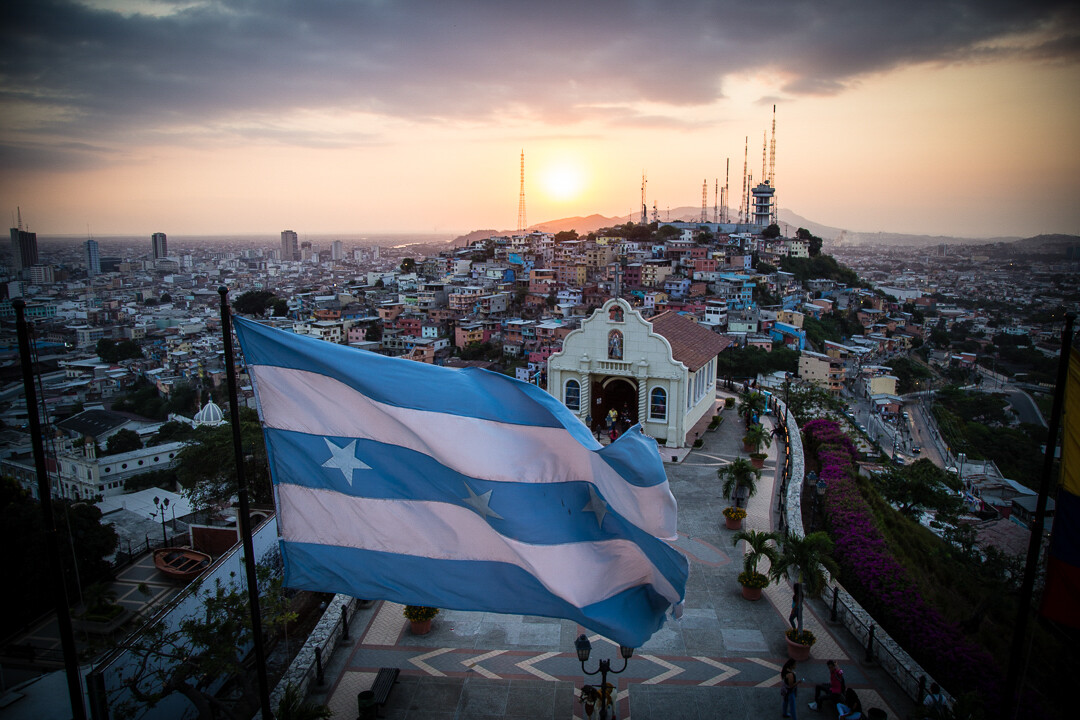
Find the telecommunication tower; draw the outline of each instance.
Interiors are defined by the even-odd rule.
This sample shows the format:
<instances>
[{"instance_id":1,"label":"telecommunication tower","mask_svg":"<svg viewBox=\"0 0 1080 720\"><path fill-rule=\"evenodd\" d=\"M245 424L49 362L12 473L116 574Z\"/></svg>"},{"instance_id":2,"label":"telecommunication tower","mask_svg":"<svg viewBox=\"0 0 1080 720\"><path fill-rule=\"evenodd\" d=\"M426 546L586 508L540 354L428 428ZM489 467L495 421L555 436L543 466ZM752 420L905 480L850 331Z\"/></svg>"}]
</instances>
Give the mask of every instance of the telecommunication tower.
<instances>
[{"instance_id":1,"label":"telecommunication tower","mask_svg":"<svg viewBox=\"0 0 1080 720\"><path fill-rule=\"evenodd\" d=\"M721 222L727 223L730 222L729 199L729 186L730 164L730 158L726 158L725 184L721 192Z\"/></svg>"},{"instance_id":2,"label":"telecommunication tower","mask_svg":"<svg viewBox=\"0 0 1080 720\"><path fill-rule=\"evenodd\" d=\"M775 188L775 172L776 128L776 106L775 103L773 107L772 132L770 143L770 153L769 164L768 183Z\"/></svg>"},{"instance_id":3,"label":"telecommunication tower","mask_svg":"<svg viewBox=\"0 0 1080 720\"><path fill-rule=\"evenodd\" d=\"M746 222L746 215L747 207L746 202L748 186L747 174L748 152L748 135L744 140L744 164L742 190L740 195L739 218L739 223Z\"/></svg>"},{"instance_id":4,"label":"telecommunication tower","mask_svg":"<svg viewBox=\"0 0 1080 720\"><path fill-rule=\"evenodd\" d=\"M659 222L659 214L657 204L658 203L654 200L652 215L652 222Z\"/></svg>"},{"instance_id":5,"label":"telecommunication tower","mask_svg":"<svg viewBox=\"0 0 1080 720\"><path fill-rule=\"evenodd\" d=\"M715 223L719 221L718 210L718 197L719 191L718 178L714 178L714 195L713 218L713 222Z\"/></svg>"},{"instance_id":6,"label":"telecommunication tower","mask_svg":"<svg viewBox=\"0 0 1080 720\"><path fill-rule=\"evenodd\" d=\"M525 178L524 165L524 153L522 148L520 159L520 179L519 202L517 226L517 231L523 231L527 227L526 218L525 189L524 182Z\"/></svg>"},{"instance_id":7,"label":"telecommunication tower","mask_svg":"<svg viewBox=\"0 0 1080 720\"><path fill-rule=\"evenodd\" d=\"M646 197L647 176L643 169L641 189L641 224L648 224L648 219Z\"/></svg>"},{"instance_id":8,"label":"telecommunication tower","mask_svg":"<svg viewBox=\"0 0 1080 720\"><path fill-rule=\"evenodd\" d=\"M707 179L704 179L702 189L702 200L700 222L705 224L707 221Z\"/></svg>"},{"instance_id":9,"label":"telecommunication tower","mask_svg":"<svg viewBox=\"0 0 1080 720\"><path fill-rule=\"evenodd\" d=\"M762 172L761 177L763 182L767 181L768 176L766 172L767 162L767 153L768 141L767 134L763 131L762 163Z\"/></svg>"}]
</instances>

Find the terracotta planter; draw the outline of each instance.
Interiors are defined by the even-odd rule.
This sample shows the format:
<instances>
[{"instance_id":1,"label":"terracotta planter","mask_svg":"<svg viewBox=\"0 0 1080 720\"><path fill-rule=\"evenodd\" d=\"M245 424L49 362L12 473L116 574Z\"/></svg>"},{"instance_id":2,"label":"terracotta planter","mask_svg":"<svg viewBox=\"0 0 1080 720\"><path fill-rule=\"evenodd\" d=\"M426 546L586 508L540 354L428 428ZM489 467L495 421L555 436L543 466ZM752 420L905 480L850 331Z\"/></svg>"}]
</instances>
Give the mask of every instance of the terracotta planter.
<instances>
[{"instance_id":1,"label":"terracotta planter","mask_svg":"<svg viewBox=\"0 0 1080 720\"><path fill-rule=\"evenodd\" d=\"M410 621L410 629L412 634L417 635L424 635L431 631L432 620L417 621Z\"/></svg>"},{"instance_id":2,"label":"terracotta planter","mask_svg":"<svg viewBox=\"0 0 1080 720\"><path fill-rule=\"evenodd\" d=\"M808 660L810 656L811 646L793 642L785 636L785 640L787 644L789 657L799 662Z\"/></svg>"},{"instance_id":3,"label":"terracotta planter","mask_svg":"<svg viewBox=\"0 0 1080 720\"><path fill-rule=\"evenodd\" d=\"M743 447L743 451L747 453L754 452L756 449L754 445L744 442Z\"/></svg>"},{"instance_id":4,"label":"terracotta planter","mask_svg":"<svg viewBox=\"0 0 1080 720\"><path fill-rule=\"evenodd\" d=\"M750 460L752 467L756 469L760 469L764 468L765 461L766 457L757 457L751 456Z\"/></svg>"},{"instance_id":5,"label":"terracotta planter","mask_svg":"<svg viewBox=\"0 0 1080 720\"><path fill-rule=\"evenodd\" d=\"M740 530L742 527L743 519L732 519L725 516L725 524L727 529L734 530Z\"/></svg>"},{"instance_id":6,"label":"terracotta planter","mask_svg":"<svg viewBox=\"0 0 1080 720\"><path fill-rule=\"evenodd\" d=\"M755 601L760 600L762 593L762 588L753 588L742 586L741 589L743 597L750 601Z\"/></svg>"}]
</instances>

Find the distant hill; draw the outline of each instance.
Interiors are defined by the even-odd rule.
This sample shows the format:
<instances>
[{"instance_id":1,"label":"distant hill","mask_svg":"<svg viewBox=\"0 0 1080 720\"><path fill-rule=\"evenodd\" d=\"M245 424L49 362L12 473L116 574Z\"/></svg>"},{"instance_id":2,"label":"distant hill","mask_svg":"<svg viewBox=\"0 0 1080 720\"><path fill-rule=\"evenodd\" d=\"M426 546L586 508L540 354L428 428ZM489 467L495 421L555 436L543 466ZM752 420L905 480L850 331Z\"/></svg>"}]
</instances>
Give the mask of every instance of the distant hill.
<instances>
[{"instance_id":1,"label":"distant hill","mask_svg":"<svg viewBox=\"0 0 1080 720\"><path fill-rule=\"evenodd\" d=\"M826 241L826 247L848 247L864 245L892 245L922 247L944 244L984 245L1001 243L1022 244L1027 248L1050 252L1065 252L1066 247L1080 244L1080 236L1055 234L1023 238L1013 236L985 238L923 235L881 232L863 232L828 226L812 221L782 207L778 213L778 220L784 234L793 235L797 228L804 228ZM552 233L570 230L583 234L637 220L637 216L610 217L596 214L585 216L577 216L542 222L529 227L530 231L535 230ZM664 210L658 214L662 221L696 221L700 219L701 207L683 206ZM459 237L452 244L459 247L470 242L495 235L514 234L515 230L478 230ZM707 217L712 220L712 207L708 206Z\"/></svg>"}]
</instances>

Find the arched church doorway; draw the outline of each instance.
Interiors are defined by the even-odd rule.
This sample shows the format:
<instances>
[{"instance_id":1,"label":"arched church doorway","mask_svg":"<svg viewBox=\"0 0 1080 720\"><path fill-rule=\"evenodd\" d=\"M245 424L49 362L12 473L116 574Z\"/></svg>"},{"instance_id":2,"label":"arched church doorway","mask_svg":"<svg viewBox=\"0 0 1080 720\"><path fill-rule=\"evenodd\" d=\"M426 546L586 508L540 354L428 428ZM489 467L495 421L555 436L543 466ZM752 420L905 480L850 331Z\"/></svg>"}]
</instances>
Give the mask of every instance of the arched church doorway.
<instances>
[{"instance_id":1,"label":"arched church doorway","mask_svg":"<svg viewBox=\"0 0 1080 720\"><path fill-rule=\"evenodd\" d=\"M638 422L638 396L637 383L633 379L621 377L608 377L593 383L592 391L593 403L593 424L591 429L595 431L607 428L607 418L613 408L619 417L617 427L620 433Z\"/></svg>"}]
</instances>

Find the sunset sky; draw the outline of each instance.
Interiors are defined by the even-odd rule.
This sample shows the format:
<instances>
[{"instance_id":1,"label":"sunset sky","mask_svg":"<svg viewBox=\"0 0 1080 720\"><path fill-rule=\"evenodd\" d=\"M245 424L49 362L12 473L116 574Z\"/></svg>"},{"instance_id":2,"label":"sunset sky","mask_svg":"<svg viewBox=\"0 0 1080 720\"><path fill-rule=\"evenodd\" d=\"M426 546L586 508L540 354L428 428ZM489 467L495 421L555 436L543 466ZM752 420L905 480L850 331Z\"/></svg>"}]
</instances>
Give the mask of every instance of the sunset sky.
<instances>
[{"instance_id":1,"label":"sunset sky","mask_svg":"<svg viewBox=\"0 0 1080 720\"><path fill-rule=\"evenodd\" d=\"M18 207L37 233L113 235L263 233L463 232L479 228L514 229L517 220L520 152L525 151L528 222L595 213L613 216L639 212L641 173L647 172L649 207L699 206L705 178L711 215L714 183L730 157L733 206L738 203L745 136L749 136L749 172L761 176L763 139L777 104L776 193L780 206L819 223L850 229L982 237L1080 231L1080 14L1074 1L1006 0L574 0L443 0L8 0L0 10L0 209L10 214Z\"/></svg>"}]
</instances>

